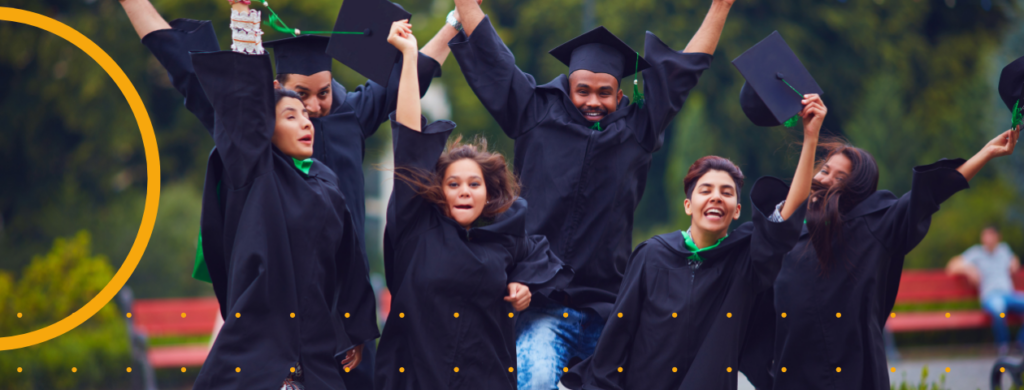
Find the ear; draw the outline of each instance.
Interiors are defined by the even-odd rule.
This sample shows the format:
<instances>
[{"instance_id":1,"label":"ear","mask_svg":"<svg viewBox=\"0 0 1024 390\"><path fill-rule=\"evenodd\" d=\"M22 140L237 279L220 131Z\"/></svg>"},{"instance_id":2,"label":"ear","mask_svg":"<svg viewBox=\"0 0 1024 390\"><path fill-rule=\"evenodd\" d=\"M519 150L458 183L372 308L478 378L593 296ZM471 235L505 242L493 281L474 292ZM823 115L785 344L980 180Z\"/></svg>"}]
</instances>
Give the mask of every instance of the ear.
<instances>
[{"instance_id":1,"label":"ear","mask_svg":"<svg viewBox=\"0 0 1024 390\"><path fill-rule=\"evenodd\" d=\"M684 210L687 216L692 216L692 212L691 207L692 203L689 199L685 199L684 202Z\"/></svg>"},{"instance_id":2,"label":"ear","mask_svg":"<svg viewBox=\"0 0 1024 390\"><path fill-rule=\"evenodd\" d=\"M281 86L278 80L275 79L273 82L274 89L281 89Z\"/></svg>"},{"instance_id":3,"label":"ear","mask_svg":"<svg viewBox=\"0 0 1024 390\"><path fill-rule=\"evenodd\" d=\"M733 220L737 220L740 218L742 205L741 204L737 204L734 214Z\"/></svg>"},{"instance_id":4,"label":"ear","mask_svg":"<svg viewBox=\"0 0 1024 390\"><path fill-rule=\"evenodd\" d=\"M617 98L616 103L617 105L622 102L621 101L624 96L624 94L621 88L617 91Z\"/></svg>"}]
</instances>

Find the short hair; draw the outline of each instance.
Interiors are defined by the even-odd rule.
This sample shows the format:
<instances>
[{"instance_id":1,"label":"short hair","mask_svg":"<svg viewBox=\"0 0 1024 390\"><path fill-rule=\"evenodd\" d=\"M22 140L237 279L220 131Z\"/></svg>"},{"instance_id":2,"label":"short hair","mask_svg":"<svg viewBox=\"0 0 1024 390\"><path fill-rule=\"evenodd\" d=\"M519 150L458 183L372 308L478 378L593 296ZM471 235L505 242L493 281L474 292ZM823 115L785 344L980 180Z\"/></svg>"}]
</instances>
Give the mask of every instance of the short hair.
<instances>
[{"instance_id":1,"label":"short hair","mask_svg":"<svg viewBox=\"0 0 1024 390\"><path fill-rule=\"evenodd\" d=\"M700 178L710 171L715 170L722 171L730 175L736 185L737 197L743 187L745 178L740 168L733 163L728 159L717 156L709 155L699 159L691 165L684 180L684 186L686 199L690 199L693 191Z\"/></svg>"}]
</instances>

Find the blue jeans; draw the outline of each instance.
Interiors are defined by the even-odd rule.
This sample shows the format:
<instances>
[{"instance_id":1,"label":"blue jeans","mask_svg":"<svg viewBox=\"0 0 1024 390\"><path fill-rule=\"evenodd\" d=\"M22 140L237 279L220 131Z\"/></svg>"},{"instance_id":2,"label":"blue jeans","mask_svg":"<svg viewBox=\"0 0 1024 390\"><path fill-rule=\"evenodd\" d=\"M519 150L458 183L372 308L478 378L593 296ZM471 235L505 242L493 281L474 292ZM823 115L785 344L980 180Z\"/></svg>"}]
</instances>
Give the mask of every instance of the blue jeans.
<instances>
[{"instance_id":1,"label":"blue jeans","mask_svg":"<svg viewBox=\"0 0 1024 390\"><path fill-rule=\"evenodd\" d=\"M991 315L993 328L995 335L996 344L1000 346L1007 345L1010 339L1009 328L1005 318L1000 317L1000 313L1024 313L1024 294L1015 292L1009 293L994 293L987 296L982 300L982 308ZM1018 332L1018 341L1019 345L1024 345L1024 332Z\"/></svg>"},{"instance_id":2,"label":"blue jeans","mask_svg":"<svg viewBox=\"0 0 1024 390\"><path fill-rule=\"evenodd\" d=\"M532 306L520 314L516 323L518 374L517 381L519 390L557 390L557 383L570 359L575 356L585 359L593 353L606 322L595 312L587 309L580 311L565 307L546 299L535 299Z\"/></svg>"}]
</instances>

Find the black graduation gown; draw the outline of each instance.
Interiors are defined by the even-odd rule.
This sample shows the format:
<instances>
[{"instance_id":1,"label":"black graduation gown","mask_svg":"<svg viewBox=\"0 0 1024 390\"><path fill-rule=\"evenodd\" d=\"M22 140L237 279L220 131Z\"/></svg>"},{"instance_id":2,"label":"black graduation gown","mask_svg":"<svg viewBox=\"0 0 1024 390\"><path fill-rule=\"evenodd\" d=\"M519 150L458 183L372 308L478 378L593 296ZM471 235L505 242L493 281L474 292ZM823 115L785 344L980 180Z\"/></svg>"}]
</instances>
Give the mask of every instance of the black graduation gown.
<instances>
[{"instance_id":1,"label":"black graduation gown","mask_svg":"<svg viewBox=\"0 0 1024 390\"><path fill-rule=\"evenodd\" d=\"M576 389L736 389L738 362L743 339L758 294L771 288L784 255L791 250L799 235L805 209L802 205L789 219L781 223L770 222L767 218L787 196L789 187L779 179L766 177L756 181L751 191L752 221L742 224L715 248L700 253L703 263L692 262L681 231L656 236L638 246L632 256L617 300L593 355L574 367L561 381L567 386Z\"/></svg>"},{"instance_id":2,"label":"black graduation gown","mask_svg":"<svg viewBox=\"0 0 1024 390\"><path fill-rule=\"evenodd\" d=\"M516 357L513 308L502 299L507 293L507 283L517 282L527 285L536 298L566 285L573 274L551 251L544 236L527 236L525 226L527 203L521 198L508 210L487 224L467 230L445 215L438 207L416 194L412 186L396 179L388 224L389 233L395 245L390 273L401 276L392 287L392 304L378 349L375 381L377 390L388 389L484 389L516 389ZM392 121L396 166L432 173L454 124L448 121L436 121L417 132Z\"/></svg>"},{"instance_id":3,"label":"black graduation gown","mask_svg":"<svg viewBox=\"0 0 1024 390\"><path fill-rule=\"evenodd\" d=\"M647 32L644 57L652 66L643 72L646 103L641 109L623 98L617 110L600 121L603 131L591 130L592 125L571 102L567 77L562 75L539 87L532 76L521 71L516 65L512 55L486 17L469 38L462 32L448 43L470 86L507 135L515 140L514 169L523 182L523 196L532 205L527 220L527 232L547 236L555 253L576 271L576 276L565 290L570 300L569 305L578 309L589 308L606 318L612 307L632 246L633 214L642 197L654 152L661 148L665 129L680 110L690 90L695 87L702 71L709 66L712 56L699 53L681 53L672 50L651 33Z\"/></svg>"},{"instance_id":4,"label":"black graduation gown","mask_svg":"<svg viewBox=\"0 0 1024 390\"><path fill-rule=\"evenodd\" d=\"M773 372L775 389L836 389L879 390L890 389L882 332L894 304L905 256L924 238L929 228L932 214L938 211L940 204L955 193L969 187L965 178L956 170L965 160L942 160L936 163L914 168L911 191L899 198L886 190L876 192L844 215L843 237L846 245L832 248L837 257L835 265L823 273L805 227L793 251L786 255L774 287L776 332Z\"/></svg>"},{"instance_id":5,"label":"black graduation gown","mask_svg":"<svg viewBox=\"0 0 1024 390\"><path fill-rule=\"evenodd\" d=\"M374 297L348 208L333 171L316 161L307 175L296 168L291 158L276 149L270 141L274 128L274 98L269 57L228 52L197 53L192 56L196 79L202 84L215 112L214 138L216 146L210 157L204 189L201 222L203 250L225 322L198 376L194 388L239 389L278 388L296 364L300 364L307 389L345 389L336 363L356 344L378 337Z\"/></svg>"}]
</instances>

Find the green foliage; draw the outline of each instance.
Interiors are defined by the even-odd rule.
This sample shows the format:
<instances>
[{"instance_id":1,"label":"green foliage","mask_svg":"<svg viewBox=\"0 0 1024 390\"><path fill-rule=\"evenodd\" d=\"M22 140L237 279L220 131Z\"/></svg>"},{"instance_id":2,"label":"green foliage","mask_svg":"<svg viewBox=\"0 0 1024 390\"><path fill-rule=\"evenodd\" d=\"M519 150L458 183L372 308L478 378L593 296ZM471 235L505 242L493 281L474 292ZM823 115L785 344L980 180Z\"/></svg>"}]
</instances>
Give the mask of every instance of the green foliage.
<instances>
[{"instance_id":1,"label":"green foliage","mask_svg":"<svg viewBox=\"0 0 1024 390\"><path fill-rule=\"evenodd\" d=\"M927 365L922 368L920 383L915 384L906 380L906 372L902 373L903 378L898 385L894 383L890 385L890 389L895 390L945 390L947 389L945 385L946 379L945 373L940 374L938 381L929 383L928 378L929 372Z\"/></svg>"},{"instance_id":2,"label":"green foliage","mask_svg":"<svg viewBox=\"0 0 1024 390\"><path fill-rule=\"evenodd\" d=\"M125 321L114 304L110 303L82 325L49 342L22 349L0 352L0 372L4 373L0 389L107 389L127 381L124 368L131 365L129 339ZM108 283L114 272L105 256L92 254L90 233L83 231L68 239L57 238L47 255L33 257L16 284L9 274L0 272L0 312L5 313L0 318L1 336L21 334L39 329L59 321L80 308ZM14 313L23 313L19 319ZM16 372L19 366L23 372ZM72 372L74 366L78 372Z\"/></svg>"}]
</instances>

